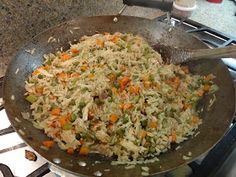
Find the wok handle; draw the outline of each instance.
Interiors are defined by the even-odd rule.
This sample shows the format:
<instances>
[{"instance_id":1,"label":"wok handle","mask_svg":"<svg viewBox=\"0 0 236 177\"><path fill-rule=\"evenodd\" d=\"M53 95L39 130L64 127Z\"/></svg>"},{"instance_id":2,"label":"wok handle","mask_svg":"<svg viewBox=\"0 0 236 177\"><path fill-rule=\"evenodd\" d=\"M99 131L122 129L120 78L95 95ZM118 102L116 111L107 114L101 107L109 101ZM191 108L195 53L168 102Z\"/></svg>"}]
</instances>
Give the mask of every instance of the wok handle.
<instances>
[{"instance_id":1,"label":"wok handle","mask_svg":"<svg viewBox=\"0 0 236 177\"><path fill-rule=\"evenodd\" d=\"M209 59L217 59L221 58L236 57L236 46L229 46L225 47L212 49L200 49L192 51L190 58L190 60L197 60L202 58Z\"/></svg>"},{"instance_id":2,"label":"wok handle","mask_svg":"<svg viewBox=\"0 0 236 177\"><path fill-rule=\"evenodd\" d=\"M129 6L139 6L153 8L157 8L164 11L169 11L169 13L172 9L173 4L174 0L123 0L123 3Z\"/></svg>"}]
</instances>

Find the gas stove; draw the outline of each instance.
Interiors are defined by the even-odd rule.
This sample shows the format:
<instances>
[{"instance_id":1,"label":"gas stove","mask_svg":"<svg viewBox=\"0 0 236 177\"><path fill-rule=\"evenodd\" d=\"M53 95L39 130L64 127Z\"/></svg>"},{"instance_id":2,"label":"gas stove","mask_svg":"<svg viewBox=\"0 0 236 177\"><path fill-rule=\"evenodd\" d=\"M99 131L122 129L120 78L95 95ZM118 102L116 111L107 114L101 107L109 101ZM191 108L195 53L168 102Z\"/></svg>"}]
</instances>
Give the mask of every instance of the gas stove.
<instances>
[{"instance_id":1,"label":"gas stove","mask_svg":"<svg viewBox=\"0 0 236 177\"><path fill-rule=\"evenodd\" d=\"M17 134L11 126L4 109L2 97L2 88L3 78L0 78L0 106L0 116L1 120L0 129L0 176L6 177L17 176L37 177L42 176L48 177L69 176L73 176L60 170L55 167L50 165L47 161L37 154L37 161L30 161L25 158L25 151L28 150L33 152L33 149L26 145L23 141ZM233 169L232 160L235 155L236 157L236 151L233 150L236 145L236 118L235 118L225 135L215 147L202 157L189 164L176 169L176 170L160 175L160 177L181 176L199 177L200 176L236 176L235 174L231 174L232 169L229 169L228 165L230 162ZM171 17L171 24L176 27L180 28L195 36L204 42L210 47L214 48L232 45L236 45L236 38L222 33L191 20L182 21L176 17ZM228 59L223 59L224 63L227 65L233 79L236 84L236 60L232 58ZM164 15L155 19L164 22L168 21L165 15ZM102 172L94 175L101 176ZM236 169L236 160L234 164ZM227 174L224 172L227 171Z\"/></svg>"}]
</instances>

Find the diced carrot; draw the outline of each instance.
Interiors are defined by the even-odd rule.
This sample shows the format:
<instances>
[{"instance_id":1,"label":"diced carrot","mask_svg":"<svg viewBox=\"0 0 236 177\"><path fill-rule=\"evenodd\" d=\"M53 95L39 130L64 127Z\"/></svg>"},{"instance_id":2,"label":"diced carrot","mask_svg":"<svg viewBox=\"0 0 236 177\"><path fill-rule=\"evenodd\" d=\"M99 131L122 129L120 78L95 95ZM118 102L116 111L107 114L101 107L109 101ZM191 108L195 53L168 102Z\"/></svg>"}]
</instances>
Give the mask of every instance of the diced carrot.
<instances>
[{"instance_id":1,"label":"diced carrot","mask_svg":"<svg viewBox=\"0 0 236 177\"><path fill-rule=\"evenodd\" d=\"M42 142L43 145L48 148L52 148L54 144L54 141L50 140L46 140Z\"/></svg>"},{"instance_id":2,"label":"diced carrot","mask_svg":"<svg viewBox=\"0 0 236 177\"><path fill-rule=\"evenodd\" d=\"M131 81L129 77L127 76L125 76L118 81L120 85L120 89L122 90L126 89L125 88L130 82Z\"/></svg>"},{"instance_id":3,"label":"diced carrot","mask_svg":"<svg viewBox=\"0 0 236 177\"><path fill-rule=\"evenodd\" d=\"M70 154L74 154L74 149L70 147L70 148L67 149L67 153Z\"/></svg>"},{"instance_id":4,"label":"diced carrot","mask_svg":"<svg viewBox=\"0 0 236 177\"><path fill-rule=\"evenodd\" d=\"M61 126L62 127L71 120L71 115L69 114L61 116L60 115L59 122Z\"/></svg>"},{"instance_id":5,"label":"diced carrot","mask_svg":"<svg viewBox=\"0 0 236 177\"><path fill-rule=\"evenodd\" d=\"M88 155L89 151L89 148L85 146L82 146L80 149L79 154L82 155L86 155L84 156Z\"/></svg>"},{"instance_id":6,"label":"diced carrot","mask_svg":"<svg viewBox=\"0 0 236 177\"><path fill-rule=\"evenodd\" d=\"M101 46L99 47L104 47L104 41L100 39L96 39L96 45Z\"/></svg>"},{"instance_id":7,"label":"diced carrot","mask_svg":"<svg viewBox=\"0 0 236 177\"><path fill-rule=\"evenodd\" d=\"M155 121L153 121L149 123L148 126L150 128L157 128L157 122Z\"/></svg>"},{"instance_id":8,"label":"diced carrot","mask_svg":"<svg viewBox=\"0 0 236 177\"><path fill-rule=\"evenodd\" d=\"M202 97L204 93L204 90L203 89L199 89L197 92L197 96Z\"/></svg>"},{"instance_id":9,"label":"diced carrot","mask_svg":"<svg viewBox=\"0 0 236 177\"><path fill-rule=\"evenodd\" d=\"M112 89L111 89L113 94L116 95L117 93L117 88L116 87L112 87Z\"/></svg>"},{"instance_id":10,"label":"diced carrot","mask_svg":"<svg viewBox=\"0 0 236 177\"><path fill-rule=\"evenodd\" d=\"M140 90L140 87L138 86L130 86L129 90L131 94L132 93L135 94L139 94Z\"/></svg>"},{"instance_id":11,"label":"diced carrot","mask_svg":"<svg viewBox=\"0 0 236 177\"><path fill-rule=\"evenodd\" d=\"M60 115L61 109L59 108L53 108L51 111L51 115L57 116Z\"/></svg>"},{"instance_id":12,"label":"diced carrot","mask_svg":"<svg viewBox=\"0 0 236 177\"><path fill-rule=\"evenodd\" d=\"M147 75L143 77L142 80L143 84L146 89L149 88L150 88L151 84L150 79L149 81L149 76Z\"/></svg>"},{"instance_id":13,"label":"diced carrot","mask_svg":"<svg viewBox=\"0 0 236 177\"><path fill-rule=\"evenodd\" d=\"M168 84L176 90L179 86L180 85L180 81L179 77L174 77L166 81L167 85Z\"/></svg>"},{"instance_id":14,"label":"diced carrot","mask_svg":"<svg viewBox=\"0 0 236 177\"><path fill-rule=\"evenodd\" d=\"M71 48L70 51L74 54L79 54L81 52L79 50L75 48Z\"/></svg>"},{"instance_id":15,"label":"diced carrot","mask_svg":"<svg viewBox=\"0 0 236 177\"><path fill-rule=\"evenodd\" d=\"M53 95L50 95L49 98L53 100L57 100L58 97Z\"/></svg>"},{"instance_id":16,"label":"diced carrot","mask_svg":"<svg viewBox=\"0 0 236 177\"><path fill-rule=\"evenodd\" d=\"M44 65L42 68L42 69L47 70L51 67L48 65Z\"/></svg>"},{"instance_id":17,"label":"diced carrot","mask_svg":"<svg viewBox=\"0 0 236 177\"><path fill-rule=\"evenodd\" d=\"M142 129L139 134L140 134L141 139L142 138L145 138L147 134L147 131L146 131Z\"/></svg>"},{"instance_id":18,"label":"diced carrot","mask_svg":"<svg viewBox=\"0 0 236 177\"><path fill-rule=\"evenodd\" d=\"M119 117L115 114L111 114L109 117L110 124L111 123L113 124L117 122L118 118Z\"/></svg>"},{"instance_id":19,"label":"diced carrot","mask_svg":"<svg viewBox=\"0 0 236 177\"><path fill-rule=\"evenodd\" d=\"M94 112L90 110L88 112L88 119L91 120L94 118Z\"/></svg>"},{"instance_id":20,"label":"diced carrot","mask_svg":"<svg viewBox=\"0 0 236 177\"><path fill-rule=\"evenodd\" d=\"M205 84L203 88L204 91L207 92L210 90L210 85L206 84Z\"/></svg>"},{"instance_id":21,"label":"diced carrot","mask_svg":"<svg viewBox=\"0 0 236 177\"><path fill-rule=\"evenodd\" d=\"M90 73L88 76L89 79L94 79L95 75L96 74Z\"/></svg>"},{"instance_id":22,"label":"diced carrot","mask_svg":"<svg viewBox=\"0 0 236 177\"><path fill-rule=\"evenodd\" d=\"M71 76L71 77L76 78L80 77L80 73L78 72L74 72L76 73L72 73Z\"/></svg>"},{"instance_id":23,"label":"diced carrot","mask_svg":"<svg viewBox=\"0 0 236 177\"><path fill-rule=\"evenodd\" d=\"M207 81L208 81L212 80L214 77L214 75L213 74L209 74L203 78Z\"/></svg>"},{"instance_id":24,"label":"diced carrot","mask_svg":"<svg viewBox=\"0 0 236 177\"><path fill-rule=\"evenodd\" d=\"M150 88L151 84L151 82L149 81L143 81L143 84L146 89L149 88Z\"/></svg>"},{"instance_id":25,"label":"diced carrot","mask_svg":"<svg viewBox=\"0 0 236 177\"><path fill-rule=\"evenodd\" d=\"M66 74L63 72L61 72L57 74L58 78L62 81L65 81L66 79Z\"/></svg>"},{"instance_id":26,"label":"diced carrot","mask_svg":"<svg viewBox=\"0 0 236 177\"><path fill-rule=\"evenodd\" d=\"M71 57L72 56L66 53L62 53L60 56L61 60L65 61L70 59Z\"/></svg>"},{"instance_id":27,"label":"diced carrot","mask_svg":"<svg viewBox=\"0 0 236 177\"><path fill-rule=\"evenodd\" d=\"M180 84L180 80L179 77L175 77L174 80L174 88L177 89L178 88Z\"/></svg>"},{"instance_id":28,"label":"diced carrot","mask_svg":"<svg viewBox=\"0 0 236 177\"><path fill-rule=\"evenodd\" d=\"M42 95L44 90L44 87L40 86L42 87L36 87L36 90L35 88L36 93Z\"/></svg>"},{"instance_id":29,"label":"diced carrot","mask_svg":"<svg viewBox=\"0 0 236 177\"><path fill-rule=\"evenodd\" d=\"M115 73L110 73L108 76L108 77L110 81L114 81L118 78L117 77Z\"/></svg>"},{"instance_id":30,"label":"diced carrot","mask_svg":"<svg viewBox=\"0 0 236 177\"><path fill-rule=\"evenodd\" d=\"M88 68L88 66L89 65L85 64L80 67L81 71L85 72Z\"/></svg>"},{"instance_id":31,"label":"diced carrot","mask_svg":"<svg viewBox=\"0 0 236 177\"><path fill-rule=\"evenodd\" d=\"M171 142L174 142L172 143L176 142L177 138L176 133L175 131L172 131L171 136Z\"/></svg>"},{"instance_id":32,"label":"diced carrot","mask_svg":"<svg viewBox=\"0 0 236 177\"><path fill-rule=\"evenodd\" d=\"M133 106L133 104L131 103L122 103L124 104L120 104L119 107L122 111L124 111L132 108Z\"/></svg>"},{"instance_id":33,"label":"diced carrot","mask_svg":"<svg viewBox=\"0 0 236 177\"><path fill-rule=\"evenodd\" d=\"M68 124L69 118L67 115L63 115L65 116L61 116L59 119L59 122L62 128L67 122Z\"/></svg>"},{"instance_id":34,"label":"diced carrot","mask_svg":"<svg viewBox=\"0 0 236 177\"><path fill-rule=\"evenodd\" d=\"M182 66L181 69L185 72L183 73L188 74L189 72L189 67L187 66Z\"/></svg>"},{"instance_id":35,"label":"diced carrot","mask_svg":"<svg viewBox=\"0 0 236 177\"><path fill-rule=\"evenodd\" d=\"M191 120L191 124L192 126L196 126L199 122L200 121L199 117L195 116L193 116Z\"/></svg>"},{"instance_id":36,"label":"diced carrot","mask_svg":"<svg viewBox=\"0 0 236 177\"><path fill-rule=\"evenodd\" d=\"M192 104L191 103L183 102L183 110L187 110L188 108L192 108Z\"/></svg>"},{"instance_id":37,"label":"diced carrot","mask_svg":"<svg viewBox=\"0 0 236 177\"><path fill-rule=\"evenodd\" d=\"M115 35L114 35L111 40L112 42L116 44L119 40L121 38L119 36Z\"/></svg>"},{"instance_id":38,"label":"diced carrot","mask_svg":"<svg viewBox=\"0 0 236 177\"><path fill-rule=\"evenodd\" d=\"M32 72L32 76L34 76L40 74L40 71L37 69Z\"/></svg>"}]
</instances>

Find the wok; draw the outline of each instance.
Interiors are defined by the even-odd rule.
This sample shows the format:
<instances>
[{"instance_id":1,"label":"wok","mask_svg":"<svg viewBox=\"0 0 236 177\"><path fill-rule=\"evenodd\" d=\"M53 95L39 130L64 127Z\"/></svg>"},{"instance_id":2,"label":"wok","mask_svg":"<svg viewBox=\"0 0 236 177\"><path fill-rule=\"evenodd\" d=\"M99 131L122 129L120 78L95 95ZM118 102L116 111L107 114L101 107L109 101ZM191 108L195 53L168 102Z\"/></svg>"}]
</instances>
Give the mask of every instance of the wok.
<instances>
[{"instance_id":1,"label":"wok","mask_svg":"<svg viewBox=\"0 0 236 177\"><path fill-rule=\"evenodd\" d=\"M74 43L83 35L92 35L98 32L118 32L139 34L147 39L151 45L157 43L162 43L166 45L195 49L206 48L205 44L196 38L178 29L169 30L169 26L163 23L136 17L120 16L117 23L113 23L114 16L99 16L95 17L82 17L78 19L63 23L48 30L36 36L21 49L12 60L8 67L5 78L4 87L4 99L6 112L12 125L25 142L44 158L58 167L73 174L83 176L92 176L94 172L98 170L103 173L103 176L120 176L121 171L123 177L134 176L141 176L141 166L148 166L150 169L149 173L152 175L166 172L182 165L190 162L211 149L222 137L232 121L235 109L235 95L233 82L227 68L220 59L212 61L208 60L194 61L187 64L191 72L203 75L213 73L216 77L214 81L220 88L216 93L216 101L209 111L208 107L211 96L205 96L198 106L204 110L201 114L203 121L199 128L200 133L195 137L189 137L190 139L180 144L181 148L176 151L174 148L159 156L160 161L155 163L139 165L132 169L126 170L124 165L114 166L110 165L110 159L97 154L91 154L87 157L82 157L76 154L70 155L55 146L51 149L47 151L40 148L42 141L49 138L42 131L33 127L30 121L23 119L21 112L30 112L30 104L26 101L24 96L25 90L24 88L25 82L32 71L42 64L44 54L57 51L62 45L64 50L69 49L69 42ZM188 161L181 158L189 152L192 152L192 157ZM83 167L78 165L78 161L86 162L87 166ZM33 55L26 51L35 49ZM57 40L47 40L52 36ZM105 173L104 169L111 169ZM94 163L99 160L101 163Z\"/></svg>"}]
</instances>

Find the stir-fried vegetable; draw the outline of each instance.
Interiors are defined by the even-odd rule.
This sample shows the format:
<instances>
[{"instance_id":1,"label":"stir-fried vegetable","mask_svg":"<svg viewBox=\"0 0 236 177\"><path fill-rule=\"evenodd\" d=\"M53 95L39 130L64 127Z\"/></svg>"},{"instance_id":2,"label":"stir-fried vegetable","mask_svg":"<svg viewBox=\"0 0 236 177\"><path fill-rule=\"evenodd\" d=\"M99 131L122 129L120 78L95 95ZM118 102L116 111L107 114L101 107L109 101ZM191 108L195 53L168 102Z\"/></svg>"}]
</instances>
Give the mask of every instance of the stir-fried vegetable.
<instances>
[{"instance_id":1,"label":"stir-fried vegetable","mask_svg":"<svg viewBox=\"0 0 236 177\"><path fill-rule=\"evenodd\" d=\"M69 50L46 55L44 64L33 71L26 84L26 100L31 104L32 114L32 120L37 127L42 129L53 141L47 140L42 143L47 148L52 148L55 142L69 154L77 153L81 155L85 155L94 150L108 156L117 156L117 160L124 163L150 158L168 150L173 143L179 143L191 136L202 122L197 110L199 100L206 94L211 94L219 88L214 83L214 75L210 73L205 76L193 75L187 66L168 65L163 63L160 55L152 49L144 39L134 35L117 33L113 34L107 33L81 37L79 44L73 44Z\"/></svg>"}]
</instances>

